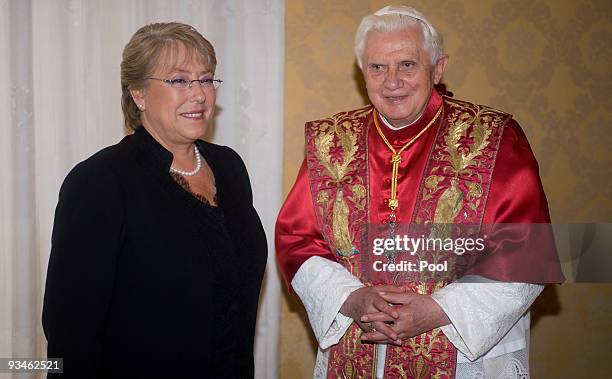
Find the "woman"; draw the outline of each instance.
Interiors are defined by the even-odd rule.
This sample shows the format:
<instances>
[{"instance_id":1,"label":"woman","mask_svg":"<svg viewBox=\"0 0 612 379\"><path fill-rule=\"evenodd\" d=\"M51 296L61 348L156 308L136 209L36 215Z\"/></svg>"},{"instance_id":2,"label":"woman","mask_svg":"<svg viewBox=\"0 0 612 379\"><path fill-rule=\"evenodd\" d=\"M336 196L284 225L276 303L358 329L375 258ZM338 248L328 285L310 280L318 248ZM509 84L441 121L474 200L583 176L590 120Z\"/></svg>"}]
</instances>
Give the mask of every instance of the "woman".
<instances>
[{"instance_id":1,"label":"woman","mask_svg":"<svg viewBox=\"0 0 612 379\"><path fill-rule=\"evenodd\" d=\"M55 219L43 310L43 324L48 343L48 357L64 358L64 377L95 378L137 377L184 378L245 378L253 376L253 344L257 303L267 255L267 246L261 222L252 204L251 188L244 163L232 149L199 140L212 120L218 81L214 76L216 61L213 46L191 26L178 23L159 23L145 26L136 32L124 49L121 66L122 104L126 126L135 132L116 145L104 149L78 165L70 172L61 188Z\"/></svg>"}]
</instances>

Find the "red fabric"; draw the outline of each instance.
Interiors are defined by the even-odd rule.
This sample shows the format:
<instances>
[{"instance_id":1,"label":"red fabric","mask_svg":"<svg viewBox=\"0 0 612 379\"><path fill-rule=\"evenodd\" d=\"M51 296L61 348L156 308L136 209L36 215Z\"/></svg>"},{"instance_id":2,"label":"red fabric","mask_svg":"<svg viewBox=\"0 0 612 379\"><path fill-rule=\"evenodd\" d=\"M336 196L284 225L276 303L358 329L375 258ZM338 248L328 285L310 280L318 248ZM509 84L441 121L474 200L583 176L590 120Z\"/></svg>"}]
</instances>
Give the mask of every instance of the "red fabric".
<instances>
[{"instance_id":1,"label":"red fabric","mask_svg":"<svg viewBox=\"0 0 612 379\"><path fill-rule=\"evenodd\" d=\"M538 166L523 131L513 119L505 128L498 154L483 220L483 224L503 223L549 223L550 219L546 200L538 173ZM278 264L288 286L302 263L312 256L321 256L335 261L335 257L329 250L319 231L313 205L306 166L303 162L293 188L289 194L279 214L276 226L276 248ZM418 189L437 130L439 119L410 147L402 155L397 190L399 205L396 214L398 223L408 223L413 212ZM369 125L368 139L370 218L371 223L387 222L390 213L387 203L390 196L391 180L391 153L378 134L370 117L367 121ZM493 254L487 258L486 265L480 265L472 272L492 279L512 281L516 272L523 272L527 265L540 263L543 258L535 254L510 258L503 254ZM415 124L398 131L390 130L381 120L379 125L396 151L427 125L442 104L442 97L434 90L423 115ZM549 271L541 275L545 280L533 280L530 282L562 282L563 278L558 264L550 264ZM524 227L525 235L514 236L517 240L535 238L527 234L529 230Z\"/></svg>"},{"instance_id":2,"label":"red fabric","mask_svg":"<svg viewBox=\"0 0 612 379\"><path fill-rule=\"evenodd\" d=\"M301 166L295 183L286 200L279 214L275 228L277 260L280 270L289 288L293 277L303 262L313 256L320 256L335 261L335 257L329 249L319 230L314 210L308 178L307 168L304 160Z\"/></svg>"},{"instance_id":3,"label":"red fabric","mask_svg":"<svg viewBox=\"0 0 612 379\"><path fill-rule=\"evenodd\" d=\"M397 194L399 204L396 210L396 223L408 223L413 213L419 187L428 157L436 136L441 116L439 116L432 126L401 154L401 161L399 167ZM388 206L388 201L391 196L391 185L392 167L391 160L392 154L373 125L369 128L368 141L370 207L370 222L375 223L387 223L390 213ZM397 131L388 128L383 122L379 120L379 126L396 151L400 150L407 142L425 128L433 118L442 104L442 97L434 90L427 106L421 117L414 124Z\"/></svg>"},{"instance_id":4,"label":"red fabric","mask_svg":"<svg viewBox=\"0 0 612 379\"><path fill-rule=\"evenodd\" d=\"M552 232L549 228L543 225L531 227L524 224L550 224L549 209L539 175L539 167L523 131L515 120L511 119L505 128L495 166L487 204L482 224L523 224L521 225L493 225L496 236L492 241L494 248L480 264L474 267L473 273L492 279L502 281L541 283L560 283L564 281L556 253ZM500 240L524 248L522 249L509 249L507 245L499 244Z\"/></svg>"}]
</instances>

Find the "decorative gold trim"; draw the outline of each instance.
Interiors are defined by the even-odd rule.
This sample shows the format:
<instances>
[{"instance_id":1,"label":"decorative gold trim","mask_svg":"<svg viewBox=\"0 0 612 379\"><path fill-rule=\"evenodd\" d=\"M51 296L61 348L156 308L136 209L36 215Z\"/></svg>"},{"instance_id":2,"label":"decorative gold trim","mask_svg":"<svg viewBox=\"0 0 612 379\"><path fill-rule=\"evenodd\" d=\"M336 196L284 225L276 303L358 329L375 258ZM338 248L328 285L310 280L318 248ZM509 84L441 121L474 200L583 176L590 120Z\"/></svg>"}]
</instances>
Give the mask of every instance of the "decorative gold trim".
<instances>
[{"instance_id":1,"label":"decorative gold trim","mask_svg":"<svg viewBox=\"0 0 612 379\"><path fill-rule=\"evenodd\" d=\"M391 161L392 165L391 197L388 202L388 206L393 216L399 204L397 197L397 187L399 166L401 162L401 154L431 127L438 118L442 112L443 106L441 105L434 117L419 133L412 138L397 151L394 148L387 139L380 127L378 121L378 112L373 109L373 116L374 124L379 135L385 144L392 153Z\"/></svg>"},{"instance_id":2,"label":"decorative gold trim","mask_svg":"<svg viewBox=\"0 0 612 379\"><path fill-rule=\"evenodd\" d=\"M358 237L354 218L367 218L367 189L366 174L360 165L365 159L365 144L366 132L363 123L372 111L370 106L350 112L343 112L326 119L311 122L307 124L306 132L308 160L311 191L315 205L317 217L322 229L323 235L338 256L347 260L359 252L356 247ZM356 217L353 209L364 214Z\"/></svg>"}]
</instances>

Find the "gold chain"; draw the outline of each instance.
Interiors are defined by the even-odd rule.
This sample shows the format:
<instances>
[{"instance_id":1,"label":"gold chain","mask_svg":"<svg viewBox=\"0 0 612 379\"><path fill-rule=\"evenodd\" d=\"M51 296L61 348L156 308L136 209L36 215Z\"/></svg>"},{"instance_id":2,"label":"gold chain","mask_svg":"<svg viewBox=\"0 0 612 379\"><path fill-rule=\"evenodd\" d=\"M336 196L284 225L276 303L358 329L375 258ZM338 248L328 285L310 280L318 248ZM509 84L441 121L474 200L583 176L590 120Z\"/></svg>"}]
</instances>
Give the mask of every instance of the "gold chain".
<instances>
[{"instance_id":1,"label":"gold chain","mask_svg":"<svg viewBox=\"0 0 612 379\"><path fill-rule=\"evenodd\" d=\"M408 141L399 151L396 151L382 132L378 123L378 112L374 108L373 113L374 123L378 133L386 145L392 153L391 163L392 163L391 197L389 200L388 206L393 216L398 206L397 193L398 169L401 162L401 153L410 146L423 134L430 128L437 119L441 113L443 108L441 105L433 119L415 136Z\"/></svg>"}]
</instances>

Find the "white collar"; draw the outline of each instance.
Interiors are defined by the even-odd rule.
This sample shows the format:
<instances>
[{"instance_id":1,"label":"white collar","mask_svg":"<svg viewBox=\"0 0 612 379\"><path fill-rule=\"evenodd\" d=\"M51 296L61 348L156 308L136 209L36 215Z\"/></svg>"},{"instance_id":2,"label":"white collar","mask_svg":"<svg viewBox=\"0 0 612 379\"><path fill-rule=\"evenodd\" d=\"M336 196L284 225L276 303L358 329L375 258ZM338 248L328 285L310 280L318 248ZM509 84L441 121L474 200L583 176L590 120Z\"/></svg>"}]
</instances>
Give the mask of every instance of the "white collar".
<instances>
[{"instance_id":1,"label":"white collar","mask_svg":"<svg viewBox=\"0 0 612 379\"><path fill-rule=\"evenodd\" d=\"M399 126L395 126L390 123L383 114L379 112L379 113L384 124L390 129L396 131L403 129L412 125L419 121L422 116L425 112L425 110L423 110L421 114L412 122L404 125Z\"/></svg>"}]
</instances>

